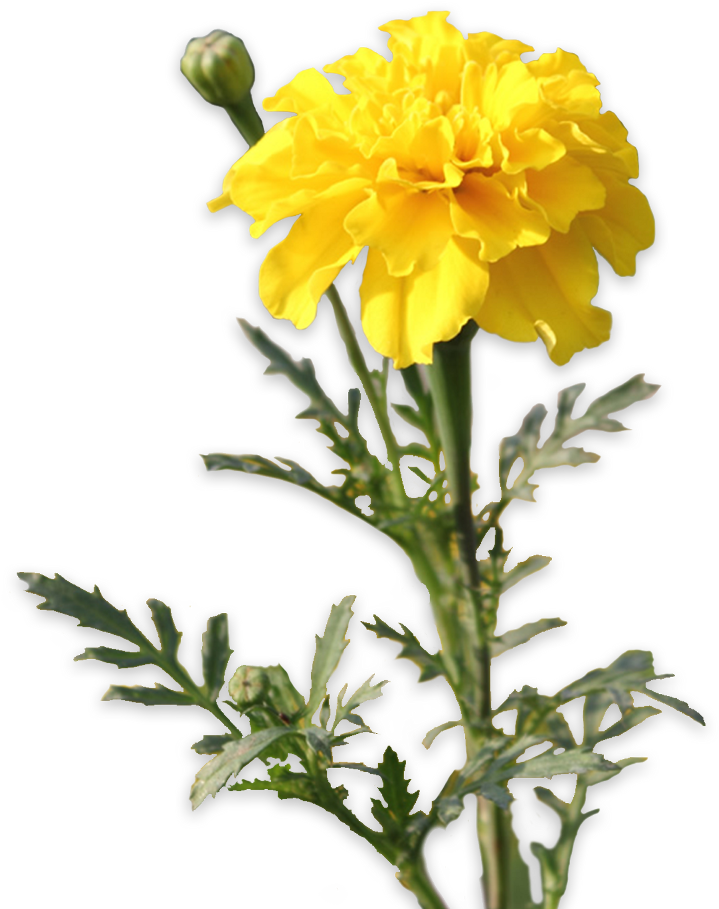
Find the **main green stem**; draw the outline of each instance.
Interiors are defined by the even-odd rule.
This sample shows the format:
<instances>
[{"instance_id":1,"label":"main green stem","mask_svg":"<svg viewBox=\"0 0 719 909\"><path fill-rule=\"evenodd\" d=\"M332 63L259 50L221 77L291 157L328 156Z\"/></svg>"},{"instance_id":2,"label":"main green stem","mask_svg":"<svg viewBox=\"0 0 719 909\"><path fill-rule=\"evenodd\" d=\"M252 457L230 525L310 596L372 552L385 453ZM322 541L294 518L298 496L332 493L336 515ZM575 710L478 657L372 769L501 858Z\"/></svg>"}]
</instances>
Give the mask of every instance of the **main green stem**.
<instances>
[{"instance_id":1,"label":"main green stem","mask_svg":"<svg viewBox=\"0 0 719 909\"><path fill-rule=\"evenodd\" d=\"M477 559L477 537L472 509L472 479L470 461L472 418L471 375L471 342L477 330L475 323L468 323L455 339L434 345L433 364L426 369L436 411L455 526L462 587L465 600L463 626L472 639L470 648L465 645L465 667L457 694L464 720L468 760L476 753L492 731L491 696L491 655L487 617L480 590L480 574ZM508 909L511 836L511 816L493 802L478 795L477 831L483 866L482 884L486 909Z\"/></svg>"}]
</instances>

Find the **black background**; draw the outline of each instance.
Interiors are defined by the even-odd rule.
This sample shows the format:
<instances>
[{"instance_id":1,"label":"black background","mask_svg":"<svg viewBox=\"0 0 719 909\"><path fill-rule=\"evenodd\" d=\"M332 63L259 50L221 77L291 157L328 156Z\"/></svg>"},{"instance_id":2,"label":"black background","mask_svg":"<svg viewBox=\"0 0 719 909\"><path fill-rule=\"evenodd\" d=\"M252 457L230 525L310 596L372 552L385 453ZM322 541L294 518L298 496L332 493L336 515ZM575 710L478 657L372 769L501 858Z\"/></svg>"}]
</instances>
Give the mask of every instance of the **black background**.
<instances>
[{"instance_id":1,"label":"black background","mask_svg":"<svg viewBox=\"0 0 719 909\"><path fill-rule=\"evenodd\" d=\"M230 613L231 672L242 663L282 663L306 695L316 633L322 635L331 604L355 593L358 619L403 621L434 651L427 597L405 556L390 540L310 494L285 483L228 472L206 473L198 452L249 452L293 458L324 479L339 463L311 422L292 419L308 400L283 378L262 377L267 361L245 341L234 317L248 318L294 355L312 358L320 382L343 410L353 378L326 298L307 331L272 319L257 296L257 270L268 250L285 236L290 222L283 220L257 241L249 236L250 217L233 208L211 216L205 206L246 146L224 111L206 104L179 72L179 60L189 39L223 27L243 37L256 65L255 103L267 128L287 115L264 113L260 103L305 67L324 65L365 45L387 55L383 22L426 12L410 8L333 17L315 34L305 12L261 9L249 24L234 7L211 6L166 22L117 22L128 40L103 44L104 95L96 83L89 101L63 83L73 142L61 152L68 166L32 237L45 268L29 271L33 292L19 309L12 487L18 491L11 548L20 568L59 573L88 590L94 584L154 639L147 598L166 601L184 637L179 656L200 681L200 636L210 615ZM557 614L570 623L507 654L493 664L493 704L527 683L548 694L633 647L653 651L657 673L677 674L653 687L686 701L709 720L706 687L706 528L700 520L694 435L705 433L706 356L696 344L695 289L681 253L690 231L680 180L667 180L666 125L659 36L598 20L589 30L569 17L518 22L511 15L450 15L462 32L488 30L535 45L536 51L573 50L600 79L604 108L616 111L639 150L639 188L648 195L659 227L656 245L639 255L637 276L619 279L601 258L598 304L614 313L612 341L557 368L540 343L519 346L480 332L474 344L474 467L492 499L497 444L539 400L552 411L559 388L586 381L577 409L639 372L662 389L619 416L633 434L589 434L575 442L602 455L600 463L538 474L537 504L513 503L504 520L506 544L520 561L537 552L553 557L552 565L504 596L498 631ZM317 807L265 793L221 793L191 813L188 795L194 775L208 758L188 750L203 734L222 731L214 717L99 699L110 683L171 684L149 667L128 671L71 659L89 645L122 645L63 616L42 612L9 570L10 601L18 630L12 643L33 663L25 688L34 722L21 734L38 774L22 818L21 849L54 844L37 892L66 895L111 882L116 899L134 898L150 877L152 898L176 899L194 888L221 897L262 892L262 904L279 905L309 895L318 906L417 905L370 846ZM707 730L668 707L663 715L606 744L609 759L648 754L650 760L589 791L587 809L602 807L578 834L562 909L608 905L684 905L707 879L707 840L713 821ZM427 752L419 744L428 729L457 715L451 691L439 681L417 687L415 669L353 618L345 658L329 689L389 677L383 697L359 709L378 736L358 736L336 757L376 765L390 743L421 790L423 811L465 752L460 731L445 732ZM451 907L480 906L473 798L460 819L428 840L429 871ZM552 841L552 826L525 781L513 786L521 835ZM351 314L357 313L362 258L336 281ZM344 770L352 807L368 820L371 784ZM382 450L364 400L359 423L372 451ZM566 777L551 784L569 797Z\"/></svg>"}]
</instances>

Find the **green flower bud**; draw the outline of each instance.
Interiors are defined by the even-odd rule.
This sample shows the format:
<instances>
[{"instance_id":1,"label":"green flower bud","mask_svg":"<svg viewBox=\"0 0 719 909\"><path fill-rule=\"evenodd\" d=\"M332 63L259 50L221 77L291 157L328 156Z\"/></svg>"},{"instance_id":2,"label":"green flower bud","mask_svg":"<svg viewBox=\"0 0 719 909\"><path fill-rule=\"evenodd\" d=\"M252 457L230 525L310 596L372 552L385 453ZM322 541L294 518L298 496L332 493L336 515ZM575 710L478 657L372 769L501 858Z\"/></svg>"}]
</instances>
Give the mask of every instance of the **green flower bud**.
<instances>
[{"instance_id":1,"label":"green flower bud","mask_svg":"<svg viewBox=\"0 0 719 909\"><path fill-rule=\"evenodd\" d=\"M227 32L220 30L216 30L204 37L192 39L189 43L181 62L181 71L203 98L211 104L227 108L236 106L248 95L254 83L255 75L253 64L242 40Z\"/></svg>"},{"instance_id":2,"label":"green flower bud","mask_svg":"<svg viewBox=\"0 0 719 909\"><path fill-rule=\"evenodd\" d=\"M237 669L229 683L228 688L230 696L242 710L247 709L262 700L268 686L268 679L264 670L258 667L248 666L242 666Z\"/></svg>"}]
</instances>

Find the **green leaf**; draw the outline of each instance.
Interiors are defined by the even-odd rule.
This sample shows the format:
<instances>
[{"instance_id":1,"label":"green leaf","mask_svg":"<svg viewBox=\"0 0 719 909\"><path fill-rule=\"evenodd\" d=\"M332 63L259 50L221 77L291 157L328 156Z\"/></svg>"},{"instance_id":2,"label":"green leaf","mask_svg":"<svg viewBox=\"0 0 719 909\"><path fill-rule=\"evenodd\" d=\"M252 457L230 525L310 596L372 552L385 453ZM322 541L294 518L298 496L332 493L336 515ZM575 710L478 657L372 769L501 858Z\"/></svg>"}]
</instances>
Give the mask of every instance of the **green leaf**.
<instances>
[{"instance_id":1,"label":"green leaf","mask_svg":"<svg viewBox=\"0 0 719 909\"><path fill-rule=\"evenodd\" d=\"M417 638L404 624L400 624L402 633L395 630L374 614L374 624L362 622L365 627L376 634L378 638L387 638L403 645L398 658L406 658L415 663L420 669L419 682L427 681L445 673L440 654L429 654L420 644Z\"/></svg>"},{"instance_id":2,"label":"green leaf","mask_svg":"<svg viewBox=\"0 0 719 909\"><path fill-rule=\"evenodd\" d=\"M594 670L562 689L552 697L539 695L536 690L527 686L520 692L514 691L494 713L496 715L507 710L518 709L516 733L522 733L531 728L538 733L544 732L551 741L567 749L574 747L574 740L562 715L557 712L558 706L585 695L583 715L584 725L583 746L593 747L605 739L620 735L659 712L652 707L636 708L631 691L638 691L652 696L656 694L646 687L647 681L671 676L656 676L651 653L644 651L628 651L606 668ZM607 729L600 732L599 728L607 710L613 704L617 704L622 714L621 719ZM701 722L701 716L679 700L683 712Z\"/></svg>"},{"instance_id":3,"label":"green leaf","mask_svg":"<svg viewBox=\"0 0 719 909\"><path fill-rule=\"evenodd\" d=\"M564 447L567 441L588 430L613 432L625 429L617 420L609 419L608 415L624 409L637 402L651 397L660 386L645 383L643 375L638 375L624 384L595 400L581 417L573 418L572 413L577 399L586 386L582 383L562 390L558 397L558 409L552 433L540 448L539 441L542 425L547 415L544 405L537 405L527 414L517 434L503 439L500 445L499 469L501 492L500 501L491 503L481 510L477 519L478 545L490 528L496 526L499 516L510 501L517 499L534 502L534 492L538 485L530 483L535 471L558 466L572 466L599 461L599 455L577 447ZM521 471L509 487L509 477L515 464L521 460Z\"/></svg>"},{"instance_id":4,"label":"green leaf","mask_svg":"<svg viewBox=\"0 0 719 909\"><path fill-rule=\"evenodd\" d=\"M302 466L290 458L275 456L271 459L252 453L236 454L218 451L200 455L207 471L232 470L277 480L307 489L398 542L405 540L404 528L427 516L433 517L436 510L426 499L427 495L439 488L444 480L444 472L437 473L424 498L417 500L409 499L398 506L395 501L391 472L376 456L371 454L359 429L360 389L351 387L348 392L348 412L346 416L325 393L318 382L312 360L303 357L297 362L262 330L239 317L237 321L246 338L270 363L263 374L268 376L283 375L310 399L310 405L296 415L296 419L315 419L319 424L318 431L328 438L333 452L351 467L333 469L329 475L341 477L341 483L324 485ZM400 459L410 454L439 461L439 452L431 425L431 409L423 398L423 410L429 414L424 424L429 432L431 449L411 443L400 447ZM386 401L389 365L383 361L382 374L370 374L371 389L379 400ZM451 525L451 515L444 515L446 523Z\"/></svg>"},{"instance_id":5,"label":"green leaf","mask_svg":"<svg viewBox=\"0 0 719 909\"><path fill-rule=\"evenodd\" d=\"M225 681L225 673L230 656L234 652L229 648L228 621L227 614L220 614L209 619L207 625L207 630L202 637L202 660L204 683L204 689L210 700L215 701Z\"/></svg>"},{"instance_id":6,"label":"green leaf","mask_svg":"<svg viewBox=\"0 0 719 909\"><path fill-rule=\"evenodd\" d=\"M523 778L549 778L559 774L576 773L580 774L589 771L617 771L617 765L592 751L581 748L574 748L555 755L550 751L516 764L511 768L499 775L498 779Z\"/></svg>"},{"instance_id":7,"label":"green leaf","mask_svg":"<svg viewBox=\"0 0 719 909\"><path fill-rule=\"evenodd\" d=\"M293 772L288 765L278 764L267 769L271 780L243 780L228 787L228 791L275 791L280 799L289 799L294 798L317 804L318 800L312 779L308 774Z\"/></svg>"},{"instance_id":8,"label":"green leaf","mask_svg":"<svg viewBox=\"0 0 719 909\"><path fill-rule=\"evenodd\" d=\"M463 725L462 720L452 721L446 722L431 729L425 736L422 742L423 746L427 749L429 749L436 738L443 732L455 727Z\"/></svg>"},{"instance_id":9,"label":"green leaf","mask_svg":"<svg viewBox=\"0 0 719 909\"><path fill-rule=\"evenodd\" d=\"M221 752L201 768L191 789L190 799L194 810L210 795L214 797L219 790L224 787L230 777L238 774L242 768L261 755L270 746L282 737L298 733L294 727L275 727L258 732L238 740L234 740L224 746Z\"/></svg>"},{"instance_id":10,"label":"green leaf","mask_svg":"<svg viewBox=\"0 0 719 909\"><path fill-rule=\"evenodd\" d=\"M310 399L310 406L299 418L315 418L321 423L325 421L342 423L345 418L327 396L318 382L312 361L306 358L296 361L284 350L276 344L259 328L253 326L242 319L237 319L247 338L270 362L264 373L268 375L282 374Z\"/></svg>"},{"instance_id":11,"label":"green leaf","mask_svg":"<svg viewBox=\"0 0 719 909\"><path fill-rule=\"evenodd\" d=\"M505 810L513 799L506 786L508 780L518 778L551 777L558 774L573 773L584 774L590 772L618 772L618 766L586 748L575 747L555 755L551 749L533 758L518 760L528 749L547 740L541 735L528 734L517 737L493 736L467 764L460 773L450 797L455 808L467 794L476 793L493 801Z\"/></svg>"},{"instance_id":12,"label":"green leaf","mask_svg":"<svg viewBox=\"0 0 719 909\"><path fill-rule=\"evenodd\" d=\"M607 780L617 775L622 769L633 764L646 761L646 757L631 757L616 761L613 769L608 769L603 771L599 770L590 771L584 774L583 780L586 785L593 785Z\"/></svg>"},{"instance_id":13,"label":"green leaf","mask_svg":"<svg viewBox=\"0 0 719 909\"><path fill-rule=\"evenodd\" d=\"M346 684L338 695L333 731L344 719L357 725L363 725L361 718L353 714L353 711L363 703L381 696L383 686L387 684L389 680L384 680L372 686L372 680L374 676L370 676L348 699L346 703L342 702L347 689Z\"/></svg>"},{"instance_id":14,"label":"green leaf","mask_svg":"<svg viewBox=\"0 0 719 909\"><path fill-rule=\"evenodd\" d=\"M382 777L382 773L379 769L368 766L362 763L346 762L334 762L330 765L330 769L352 769L368 773L374 775Z\"/></svg>"},{"instance_id":15,"label":"green leaf","mask_svg":"<svg viewBox=\"0 0 719 909\"><path fill-rule=\"evenodd\" d=\"M136 645L140 651L139 655L118 651L129 658L126 662L116 664L124 669L133 666L141 666L153 662L156 649L139 629L131 622L126 609L120 610L109 604L103 597L96 583L91 594L57 574L52 579L31 571L18 571L17 575L28 587L28 592L45 598L45 602L37 604L37 608L68 615L78 620L80 626L105 631ZM113 660L103 660L103 662L116 662Z\"/></svg>"},{"instance_id":16,"label":"green leaf","mask_svg":"<svg viewBox=\"0 0 719 909\"><path fill-rule=\"evenodd\" d=\"M491 655L494 657L526 642L535 636L545 631L566 625L567 623L559 618L539 620L506 632L502 635L494 638L491 643Z\"/></svg>"},{"instance_id":17,"label":"green leaf","mask_svg":"<svg viewBox=\"0 0 719 909\"><path fill-rule=\"evenodd\" d=\"M192 695L166 688L157 681L154 688L147 688L143 685L117 685L113 683L99 700L104 701L132 701L136 704L143 704L147 707L191 707L197 704L197 699ZM74 659L91 659L83 656ZM86 653L94 648L87 647ZM106 650L103 646L97 650ZM92 657L92 659L100 659L100 657ZM107 664L113 660L105 660Z\"/></svg>"},{"instance_id":18,"label":"green leaf","mask_svg":"<svg viewBox=\"0 0 719 909\"><path fill-rule=\"evenodd\" d=\"M227 744L232 741L232 732L222 732L210 735L203 735L199 742L195 742L195 745L190 745L190 749L198 754L219 754L222 750L222 746Z\"/></svg>"},{"instance_id":19,"label":"green leaf","mask_svg":"<svg viewBox=\"0 0 719 909\"><path fill-rule=\"evenodd\" d=\"M305 714L308 719L312 718L322 703L327 693L327 682L337 667L342 654L349 642L345 637L352 614L352 606L355 596L344 597L338 605L333 604L323 637L316 636L316 649L311 672L311 691Z\"/></svg>"},{"instance_id":20,"label":"green leaf","mask_svg":"<svg viewBox=\"0 0 719 909\"><path fill-rule=\"evenodd\" d=\"M658 390L659 386L646 384L642 375L638 375L621 386L594 401L582 417L573 419L571 415L577 398L585 388L584 384L572 386L560 392L558 399L558 411L553 432L540 449L538 443L542 424L547 414L546 408L537 404L526 417L518 434L504 439L500 448L500 478L503 494L511 498L519 498L534 501L533 491L536 487L528 483L536 470L563 465L574 466L598 461L600 456L576 447L565 448L564 443L585 431L592 430L615 432L626 428L616 420L608 419L608 414L624 409L632 404L650 397ZM521 457L524 467L512 486L508 489L508 478L513 465Z\"/></svg>"},{"instance_id":21,"label":"green leaf","mask_svg":"<svg viewBox=\"0 0 719 909\"><path fill-rule=\"evenodd\" d=\"M330 711L329 694L324 699L321 706L320 711L319 721L321 726L326 729L330 718Z\"/></svg>"},{"instance_id":22,"label":"green leaf","mask_svg":"<svg viewBox=\"0 0 719 909\"><path fill-rule=\"evenodd\" d=\"M401 840L411 821L418 813L412 814L412 810L419 796L419 792L409 793L409 781L404 778L405 762L400 762L397 755L390 746L384 753L383 759L377 767L383 781L380 790L384 805L378 799L372 799L372 814L381 825L385 834L392 840Z\"/></svg>"},{"instance_id":23,"label":"green leaf","mask_svg":"<svg viewBox=\"0 0 719 909\"><path fill-rule=\"evenodd\" d=\"M398 517L391 489L391 471L370 453L365 440L359 431L358 418L361 396L356 388L348 392L348 413L343 414L321 388L310 360L295 361L262 331L240 320L244 332L253 345L270 361L265 374L282 374L309 398L309 405L297 418L318 420L318 431L330 440L329 449L347 465L332 471L344 477L340 486L325 486L294 461L283 458L276 459L283 467L258 455L243 455L211 454L203 457L208 470L230 469L248 473L254 473L290 482L310 490L375 526ZM356 498L369 495L372 505L372 515L366 515L356 504ZM371 377L375 389L382 397L386 371L382 374L375 372ZM385 530L393 538L400 532L389 524Z\"/></svg>"},{"instance_id":24,"label":"green leaf","mask_svg":"<svg viewBox=\"0 0 719 909\"><path fill-rule=\"evenodd\" d=\"M90 593L58 576L52 579L36 574L20 574L28 584L28 592L45 597L45 602L38 604L38 608L51 610L77 618L80 625L122 637L140 649L133 651L126 651L102 646L86 648L75 660L95 659L124 669L147 665L155 665L169 675L183 689L179 691L157 684L154 689L141 686L111 686L102 700L123 700L146 705L198 705L217 713L214 703L224 680L224 672L230 653L227 637L227 616L223 614L209 619L207 632L203 636L203 669L205 677L205 689L199 689L176 657L182 635L175 626L171 611L163 602L153 599L147 601L161 648L156 648L129 618L126 611L117 609L104 599L97 587Z\"/></svg>"},{"instance_id":25,"label":"green leaf","mask_svg":"<svg viewBox=\"0 0 719 909\"><path fill-rule=\"evenodd\" d=\"M656 675L653 665L653 658L651 652L634 650L625 652L608 667L591 671L559 692L556 697L563 703L585 695L590 696L585 703L586 745L598 741L598 728L608 705L616 702L623 714L633 708L632 691L641 692L654 699L673 707L703 725L704 721L700 714L678 699L652 691L646 687L648 681L672 677L672 674Z\"/></svg>"}]
</instances>

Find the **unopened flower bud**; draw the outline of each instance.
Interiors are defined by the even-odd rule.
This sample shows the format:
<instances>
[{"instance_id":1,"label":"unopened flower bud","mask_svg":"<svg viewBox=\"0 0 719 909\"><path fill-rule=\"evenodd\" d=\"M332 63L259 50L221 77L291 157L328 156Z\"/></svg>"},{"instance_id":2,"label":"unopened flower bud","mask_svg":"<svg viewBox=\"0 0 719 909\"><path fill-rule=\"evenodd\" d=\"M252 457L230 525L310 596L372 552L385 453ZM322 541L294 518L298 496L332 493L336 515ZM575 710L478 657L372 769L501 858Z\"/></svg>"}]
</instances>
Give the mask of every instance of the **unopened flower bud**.
<instances>
[{"instance_id":1,"label":"unopened flower bud","mask_svg":"<svg viewBox=\"0 0 719 909\"><path fill-rule=\"evenodd\" d=\"M254 83L255 74L253 64L242 40L227 32L220 30L215 30L206 36L190 40L181 62L181 70L188 80L207 102L226 108L236 106L248 95Z\"/></svg>"},{"instance_id":2,"label":"unopened flower bud","mask_svg":"<svg viewBox=\"0 0 719 909\"><path fill-rule=\"evenodd\" d=\"M267 675L260 667L242 666L237 669L229 683L228 688L230 696L242 710L246 709L258 703L263 697L268 685Z\"/></svg>"}]
</instances>

